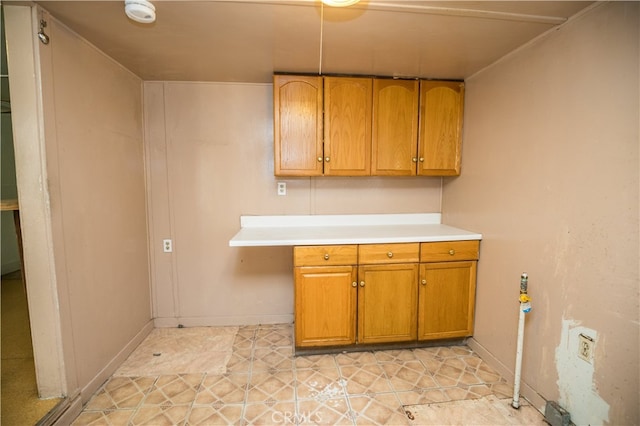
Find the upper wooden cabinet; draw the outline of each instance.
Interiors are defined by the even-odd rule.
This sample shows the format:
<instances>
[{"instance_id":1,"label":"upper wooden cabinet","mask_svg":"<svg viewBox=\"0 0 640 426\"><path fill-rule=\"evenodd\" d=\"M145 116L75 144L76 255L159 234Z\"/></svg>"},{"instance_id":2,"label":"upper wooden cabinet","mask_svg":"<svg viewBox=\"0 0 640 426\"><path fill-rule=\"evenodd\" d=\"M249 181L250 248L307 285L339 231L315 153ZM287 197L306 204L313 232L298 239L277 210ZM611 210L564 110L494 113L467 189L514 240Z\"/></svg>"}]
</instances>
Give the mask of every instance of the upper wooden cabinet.
<instances>
[{"instance_id":1,"label":"upper wooden cabinet","mask_svg":"<svg viewBox=\"0 0 640 426\"><path fill-rule=\"evenodd\" d=\"M428 176L455 176L460 174L462 126L463 119L464 97L464 82L421 81L420 86L420 117L418 174Z\"/></svg>"},{"instance_id":2,"label":"upper wooden cabinet","mask_svg":"<svg viewBox=\"0 0 640 426\"><path fill-rule=\"evenodd\" d=\"M371 154L372 78L365 78L324 77L324 84L324 174L338 176L365 176L371 174Z\"/></svg>"},{"instance_id":3,"label":"upper wooden cabinet","mask_svg":"<svg viewBox=\"0 0 640 426\"><path fill-rule=\"evenodd\" d=\"M275 175L280 176L384 176L452 176L460 174L462 120L464 97L464 82L455 82L406 80L385 78L302 76L289 75L274 75L274 137Z\"/></svg>"},{"instance_id":4,"label":"upper wooden cabinet","mask_svg":"<svg viewBox=\"0 0 640 426\"><path fill-rule=\"evenodd\" d=\"M322 128L323 106L323 79L319 76L308 76L274 75L274 170L276 176L318 176L323 174L323 135Z\"/></svg>"},{"instance_id":5,"label":"upper wooden cabinet","mask_svg":"<svg viewBox=\"0 0 640 426\"><path fill-rule=\"evenodd\" d=\"M373 83L373 110L372 153L372 175L410 176L416 174L418 121L418 80L375 79Z\"/></svg>"}]
</instances>

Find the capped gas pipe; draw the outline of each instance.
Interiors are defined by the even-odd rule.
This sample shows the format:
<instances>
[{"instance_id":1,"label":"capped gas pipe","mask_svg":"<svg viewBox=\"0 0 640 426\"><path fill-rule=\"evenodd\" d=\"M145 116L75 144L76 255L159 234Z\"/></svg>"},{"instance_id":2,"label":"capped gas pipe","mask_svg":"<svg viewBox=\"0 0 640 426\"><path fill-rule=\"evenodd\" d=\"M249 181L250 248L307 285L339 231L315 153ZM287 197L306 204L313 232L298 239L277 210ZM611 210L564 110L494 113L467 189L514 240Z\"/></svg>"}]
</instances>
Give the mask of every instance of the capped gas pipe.
<instances>
[{"instance_id":1,"label":"capped gas pipe","mask_svg":"<svg viewBox=\"0 0 640 426\"><path fill-rule=\"evenodd\" d=\"M517 345L515 371L514 388L512 407L518 409L520 405L519 405L522 358L523 348L524 332L525 314L531 312L531 306L530 299L527 293L528 281L528 275L524 272L521 276L520 285L520 291L519 302L520 302L518 331L517 340Z\"/></svg>"}]
</instances>

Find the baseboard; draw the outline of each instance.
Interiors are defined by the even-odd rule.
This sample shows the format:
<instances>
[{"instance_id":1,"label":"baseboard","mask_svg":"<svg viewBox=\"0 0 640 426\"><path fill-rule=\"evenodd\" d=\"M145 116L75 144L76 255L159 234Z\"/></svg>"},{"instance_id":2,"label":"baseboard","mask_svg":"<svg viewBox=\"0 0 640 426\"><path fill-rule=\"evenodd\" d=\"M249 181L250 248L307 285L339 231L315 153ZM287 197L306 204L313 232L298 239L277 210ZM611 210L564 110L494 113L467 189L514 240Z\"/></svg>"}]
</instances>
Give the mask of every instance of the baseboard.
<instances>
[{"instance_id":1,"label":"baseboard","mask_svg":"<svg viewBox=\"0 0 640 426\"><path fill-rule=\"evenodd\" d=\"M109 379L117 369L144 339L150 334L154 327L153 320L149 320L142 328L108 364L85 386L81 390L81 396L82 404L86 403L100 387L104 383Z\"/></svg>"},{"instance_id":2,"label":"baseboard","mask_svg":"<svg viewBox=\"0 0 640 426\"><path fill-rule=\"evenodd\" d=\"M75 398L69 401L62 407L63 411L57 416L55 420L52 424L54 426L67 426L71 424L81 413L83 404L81 399L81 395L77 394Z\"/></svg>"},{"instance_id":3,"label":"baseboard","mask_svg":"<svg viewBox=\"0 0 640 426\"><path fill-rule=\"evenodd\" d=\"M245 316L204 317L162 317L153 319L155 328L166 328L177 327L180 325L187 327L227 326L251 325L268 324L289 324L293 323L293 314L285 314L281 315L267 315Z\"/></svg>"},{"instance_id":4,"label":"baseboard","mask_svg":"<svg viewBox=\"0 0 640 426\"><path fill-rule=\"evenodd\" d=\"M515 379L515 374L505 365L489 351L472 337L467 340L467 344L480 358L497 371L504 378L510 383L513 384ZM545 413L546 399L531 387L523 381L521 381L520 388L520 395L526 399L530 404L543 414Z\"/></svg>"}]
</instances>

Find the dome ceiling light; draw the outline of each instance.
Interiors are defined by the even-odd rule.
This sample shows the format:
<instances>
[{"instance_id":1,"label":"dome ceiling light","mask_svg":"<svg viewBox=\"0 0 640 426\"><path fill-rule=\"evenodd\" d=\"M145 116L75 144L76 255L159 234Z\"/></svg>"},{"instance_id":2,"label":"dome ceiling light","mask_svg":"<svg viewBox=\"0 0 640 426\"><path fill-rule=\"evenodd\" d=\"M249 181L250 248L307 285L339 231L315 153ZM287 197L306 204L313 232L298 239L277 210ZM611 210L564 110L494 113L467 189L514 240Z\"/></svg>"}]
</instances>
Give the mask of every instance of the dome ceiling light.
<instances>
[{"instance_id":1,"label":"dome ceiling light","mask_svg":"<svg viewBox=\"0 0 640 426\"><path fill-rule=\"evenodd\" d=\"M359 2L361 0L321 0L323 4L334 7L344 7L353 5Z\"/></svg>"},{"instance_id":2,"label":"dome ceiling light","mask_svg":"<svg viewBox=\"0 0 640 426\"><path fill-rule=\"evenodd\" d=\"M128 17L133 20L140 23L149 24L154 22L156 18L155 7L149 1L145 0L125 0L125 12Z\"/></svg>"}]
</instances>

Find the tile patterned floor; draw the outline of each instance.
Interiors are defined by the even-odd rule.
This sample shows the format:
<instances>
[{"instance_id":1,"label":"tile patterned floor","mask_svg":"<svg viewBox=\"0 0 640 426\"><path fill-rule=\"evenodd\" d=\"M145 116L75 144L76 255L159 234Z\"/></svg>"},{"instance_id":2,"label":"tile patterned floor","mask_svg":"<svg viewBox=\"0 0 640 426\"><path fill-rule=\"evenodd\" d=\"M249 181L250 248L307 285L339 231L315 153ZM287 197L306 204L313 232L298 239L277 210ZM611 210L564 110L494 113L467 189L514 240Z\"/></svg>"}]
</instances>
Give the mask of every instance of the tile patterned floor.
<instances>
[{"instance_id":1,"label":"tile patterned floor","mask_svg":"<svg viewBox=\"0 0 640 426\"><path fill-rule=\"evenodd\" d=\"M291 324L240 327L234 342L232 357L227 365L227 373L222 375L192 374L146 377L113 377L93 396L73 425L274 425L306 425L315 424L338 425L415 425L407 416L404 406L480 398L491 395L500 398L510 398L512 389L503 378L465 346L441 347L400 350L359 352L293 357Z\"/></svg>"}]
</instances>

